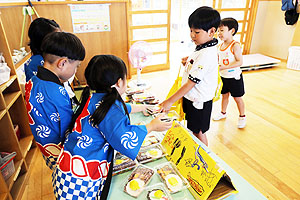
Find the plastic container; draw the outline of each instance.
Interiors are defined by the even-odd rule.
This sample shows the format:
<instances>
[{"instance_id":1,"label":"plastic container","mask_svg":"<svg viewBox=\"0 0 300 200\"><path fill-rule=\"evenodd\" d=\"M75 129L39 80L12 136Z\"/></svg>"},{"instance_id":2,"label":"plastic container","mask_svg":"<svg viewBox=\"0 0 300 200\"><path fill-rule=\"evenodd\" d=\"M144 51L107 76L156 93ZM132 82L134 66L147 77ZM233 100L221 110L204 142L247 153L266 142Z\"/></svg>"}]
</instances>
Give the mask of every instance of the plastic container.
<instances>
[{"instance_id":1,"label":"plastic container","mask_svg":"<svg viewBox=\"0 0 300 200\"><path fill-rule=\"evenodd\" d=\"M150 146L151 145L159 144L160 143L162 139L157 135L159 134L153 133L149 133L151 134L147 134L147 135L144 140L144 141L141 146L141 148L146 148Z\"/></svg>"},{"instance_id":2,"label":"plastic container","mask_svg":"<svg viewBox=\"0 0 300 200\"><path fill-rule=\"evenodd\" d=\"M145 188L146 186L151 180L155 172L152 168L142 165L138 165L128 177L126 181L126 183L124 183L124 192L134 197L138 197Z\"/></svg>"},{"instance_id":3,"label":"plastic container","mask_svg":"<svg viewBox=\"0 0 300 200\"><path fill-rule=\"evenodd\" d=\"M2 175L6 181L15 171L15 169L13 160L16 155L16 152L8 153L4 152L0 152L0 168Z\"/></svg>"},{"instance_id":4,"label":"plastic container","mask_svg":"<svg viewBox=\"0 0 300 200\"><path fill-rule=\"evenodd\" d=\"M142 198L143 196L143 199L152 200L161 200L159 199L166 200L172 200L172 198L166 187L161 183L159 183L154 185L146 187L141 195Z\"/></svg>"},{"instance_id":5,"label":"plastic container","mask_svg":"<svg viewBox=\"0 0 300 200\"><path fill-rule=\"evenodd\" d=\"M187 188L189 185L185 178L184 179L173 164L169 162L165 162L165 163L159 165L155 167L156 170L160 178L165 185L169 191L171 193L175 193Z\"/></svg>"},{"instance_id":6,"label":"plastic container","mask_svg":"<svg viewBox=\"0 0 300 200\"><path fill-rule=\"evenodd\" d=\"M300 46L293 46L289 48L289 52L287 64L287 68L296 70L300 70Z\"/></svg>"},{"instance_id":7,"label":"plastic container","mask_svg":"<svg viewBox=\"0 0 300 200\"><path fill-rule=\"evenodd\" d=\"M159 144L155 144L157 145L151 145L148 147L141 148L140 151L137 156L136 159L139 163L145 163L159 159L165 156L166 155L165 151L161 145Z\"/></svg>"},{"instance_id":8,"label":"plastic container","mask_svg":"<svg viewBox=\"0 0 300 200\"><path fill-rule=\"evenodd\" d=\"M132 169L136 167L138 163L137 162L136 160L133 160L122 154L118 152L118 154L117 152L114 159L113 172L113 176L118 174L123 173Z\"/></svg>"}]
</instances>

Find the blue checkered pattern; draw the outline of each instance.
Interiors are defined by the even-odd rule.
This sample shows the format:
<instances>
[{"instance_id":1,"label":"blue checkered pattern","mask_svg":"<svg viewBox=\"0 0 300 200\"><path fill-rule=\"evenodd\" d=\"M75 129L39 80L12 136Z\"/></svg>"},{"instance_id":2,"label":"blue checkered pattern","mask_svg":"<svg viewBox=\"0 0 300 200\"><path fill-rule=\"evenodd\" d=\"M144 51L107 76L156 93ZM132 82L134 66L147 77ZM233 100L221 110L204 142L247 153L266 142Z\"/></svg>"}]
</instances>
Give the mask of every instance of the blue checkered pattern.
<instances>
[{"instance_id":1,"label":"blue checkered pattern","mask_svg":"<svg viewBox=\"0 0 300 200\"><path fill-rule=\"evenodd\" d=\"M80 178L73 175L70 172L66 173L63 172L57 168L53 171L52 178L52 183L54 190L55 197L60 200L95 200L97 199L99 187L103 188L103 187L105 180L101 179L97 180L98 181L93 181L87 178L86 177L84 181L84 178Z\"/></svg>"},{"instance_id":2,"label":"blue checkered pattern","mask_svg":"<svg viewBox=\"0 0 300 200\"><path fill-rule=\"evenodd\" d=\"M47 166L52 170L54 170L57 164L57 157L55 157L51 156L47 157L42 154L43 158L45 161Z\"/></svg>"}]
</instances>

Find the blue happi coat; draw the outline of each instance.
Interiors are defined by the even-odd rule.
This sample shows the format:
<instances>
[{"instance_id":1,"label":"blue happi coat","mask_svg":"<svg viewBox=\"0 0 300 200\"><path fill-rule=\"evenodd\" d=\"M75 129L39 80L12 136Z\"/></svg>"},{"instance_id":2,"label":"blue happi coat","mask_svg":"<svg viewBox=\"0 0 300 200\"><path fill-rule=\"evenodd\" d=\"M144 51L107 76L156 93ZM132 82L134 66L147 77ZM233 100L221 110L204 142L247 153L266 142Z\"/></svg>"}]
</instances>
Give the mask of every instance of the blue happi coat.
<instances>
[{"instance_id":1,"label":"blue happi coat","mask_svg":"<svg viewBox=\"0 0 300 200\"><path fill-rule=\"evenodd\" d=\"M108 172L109 167L112 160L112 155L114 149L127 156L132 159L136 157L147 133L146 125L131 125L121 102L117 101L112 106L103 120L96 126L90 125L90 117L101 103L104 93L93 93L87 102L82 112L76 121L72 133L70 133L64 145L63 151L59 157L57 167L53 174L53 185L56 198L61 199L96 199L96 196L101 194ZM127 108L130 113L131 106L127 104Z\"/></svg>"}]
</instances>

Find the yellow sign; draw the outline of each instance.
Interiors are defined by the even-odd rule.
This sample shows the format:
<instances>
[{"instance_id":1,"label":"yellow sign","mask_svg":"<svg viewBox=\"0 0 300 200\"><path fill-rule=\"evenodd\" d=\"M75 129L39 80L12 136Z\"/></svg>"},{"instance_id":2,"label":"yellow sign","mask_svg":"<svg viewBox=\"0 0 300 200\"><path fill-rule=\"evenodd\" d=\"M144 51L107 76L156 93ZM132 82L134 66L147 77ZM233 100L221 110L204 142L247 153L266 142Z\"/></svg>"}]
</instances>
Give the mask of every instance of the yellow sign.
<instances>
[{"instance_id":1,"label":"yellow sign","mask_svg":"<svg viewBox=\"0 0 300 200\"><path fill-rule=\"evenodd\" d=\"M220 181L224 174L228 177L225 172L209 155L201 146L194 141L187 129L183 127L178 123L174 122L172 127L166 134L162 142L162 144L166 150L167 154L167 159L175 164L180 173L185 177L191 186L190 190L193 195L196 199L205 200L211 198L211 194L218 184L222 182L222 188L226 188L225 193L226 195L229 192L236 192L232 185L228 186L228 184L224 187L223 182L225 181ZM214 193L214 199L218 198L224 195L224 190L222 191L223 195L219 196Z\"/></svg>"}]
</instances>

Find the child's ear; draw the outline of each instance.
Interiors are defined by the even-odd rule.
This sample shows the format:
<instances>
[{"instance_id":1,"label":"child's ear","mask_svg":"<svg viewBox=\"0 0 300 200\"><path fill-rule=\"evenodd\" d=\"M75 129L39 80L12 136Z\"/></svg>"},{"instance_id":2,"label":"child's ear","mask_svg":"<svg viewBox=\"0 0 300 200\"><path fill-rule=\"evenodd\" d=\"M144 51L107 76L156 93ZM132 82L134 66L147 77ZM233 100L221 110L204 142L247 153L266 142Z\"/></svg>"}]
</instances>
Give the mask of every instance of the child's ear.
<instances>
[{"instance_id":1,"label":"child's ear","mask_svg":"<svg viewBox=\"0 0 300 200\"><path fill-rule=\"evenodd\" d=\"M217 29L214 27L213 27L209 29L208 32L210 37L213 37L216 32Z\"/></svg>"},{"instance_id":2,"label":"child's ear","mask_svg":"<svg viewBox=\"0 0 300 200\"><path fill-rule=\"evenodd\" d=\"M65 64L68 60L67 58L59 58L57 62L57 66L59 69L63 68Z\"/></svg>"},{"instance_id":3,"label":"child's ear","mask_svg":"<svg viewBox=\"0 0 300 200\"><path fill-rule=\"evenodd\" d=\"M123 82L124 81L120 78L119 78L115 85L119 88L120 88Z\"/></svg>"},{"instance_id":4,"label":"child's ear","mask_svg":"<svg viewBox=\"0 0 300 200\"><path fill-rule=\"evenodd\" d=\"M235 30L235 28L232 28L230 31L232 35L234 34Z\"/></svg>"}]
</instances>

